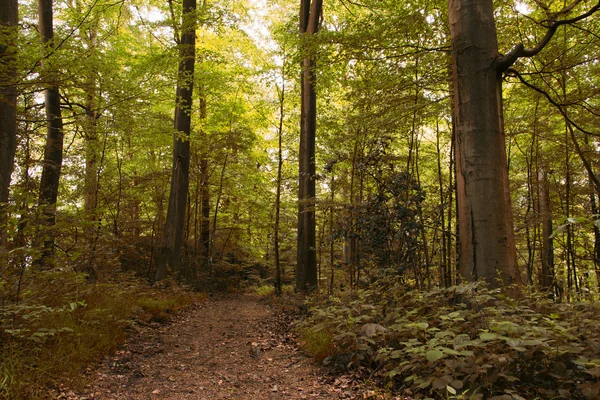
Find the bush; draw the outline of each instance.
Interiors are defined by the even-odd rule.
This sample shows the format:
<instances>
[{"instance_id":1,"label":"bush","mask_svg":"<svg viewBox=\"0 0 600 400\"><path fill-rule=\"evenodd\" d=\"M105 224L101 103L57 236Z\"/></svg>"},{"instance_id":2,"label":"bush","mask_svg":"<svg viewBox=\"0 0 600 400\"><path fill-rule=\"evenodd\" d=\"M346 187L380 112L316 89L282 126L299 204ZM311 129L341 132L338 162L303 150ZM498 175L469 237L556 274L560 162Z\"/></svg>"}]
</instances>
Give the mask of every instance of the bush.
<instances>
[{"instance_id":1,"label":"bush","mask_svg":"<svg viewBox=\"0 0 600 400\"><path fill-rule=\"evenodd\" d=\"M311 305L311 315L300 324L300 331L331 335L332 343L328 346L336 351L323 362L337 367L362 370L379 378L380 383L394 391L417 398L456 398L473 399L494 398L519 399L540 397L545 398L594 399L600 396L600 334L597 323L600 302L557 304L538 294L530 294L518 300L506 298L499 292L486 289L481 282L444 289L406 292L401 285L383 285L343 297L314 300ZM304 340L308 352L315 353Z\"/></svg>"},{"instance_id":2,"label":"bush","mask_svg":"<svg viewBox=\"0 0 600 400\"><path fill-rule=\"evenodd\" d=\"M122 283L88 284L81 275L59 271L39 273L35 284L30 284L20 304L5 305L0 311L0 398L21 399L34 399L45 398L51 388L67 382L75 386L81 383L78 379L85 367L113 351L124 341L127 329L134 323L134 318L139 322L166 322L170 313L202 298L203 296L175 288L168 290L151 289L141 282L122 276Z\"/></svg>"}]
</instances>

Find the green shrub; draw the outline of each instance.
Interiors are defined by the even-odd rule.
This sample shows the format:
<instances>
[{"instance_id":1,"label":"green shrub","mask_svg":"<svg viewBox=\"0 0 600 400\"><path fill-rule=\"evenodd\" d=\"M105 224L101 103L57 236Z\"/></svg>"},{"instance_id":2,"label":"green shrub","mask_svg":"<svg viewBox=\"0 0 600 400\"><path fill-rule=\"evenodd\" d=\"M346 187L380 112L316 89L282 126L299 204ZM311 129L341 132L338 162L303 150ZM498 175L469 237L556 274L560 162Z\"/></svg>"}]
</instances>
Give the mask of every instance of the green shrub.
<instances>
[{"instance_id":1,"label":"green shrub","mask_svg":"<svg viewBox=\"0 0 600 400\"><path fill-rule=\"evenodd\" d=\"M600 333L597 320L600 302L557 304L538 294L529 294L518 300L505 298L500 292L487 290L481 282L445 289L407 292L402 285L382 285L344 297L312 300L310 316L301 323L299 332L327 332L333 339L328 347L336 351L323 362L343 368L364 369L396 392L412 393L412 398L445 397L478 399L506 396L501 398L551 398L594 399L600 397ZM304 347L319 340L304 340Z\"/></svg>"},{"instance_id":2,"label":"green shrub","mask_svg":"<svg viewBox=\"0 0 600 400\"><path fill-rule=\"evenodd\" d=\"M202 295L194 294L175 288L168 290L149 289L145 284L123 276L120 283L87 284L78 274L56 273L38 274L39 282L30 285L19 304L5 305L0 312L0 398L21 399L37 399L46 397L50 388L66 382L76 386L81 383L78 379L83 369L116 349L125 340L127 328L131 326L134 317L138 322L165 322L173 312L195 301L202 299Z\"/></svg>"},{"instance_id":3,"label":"green shrub","mask_svg":"<svg viewBox=\"0 0 600 400\"><path fill-rule=\"evenodd\" d=\"M335 353L333 336L329 333L318 327L311 327L300 331L300 335L301 347L314 358L319 361L321 361Z\"/></svg>"}]
</instances>

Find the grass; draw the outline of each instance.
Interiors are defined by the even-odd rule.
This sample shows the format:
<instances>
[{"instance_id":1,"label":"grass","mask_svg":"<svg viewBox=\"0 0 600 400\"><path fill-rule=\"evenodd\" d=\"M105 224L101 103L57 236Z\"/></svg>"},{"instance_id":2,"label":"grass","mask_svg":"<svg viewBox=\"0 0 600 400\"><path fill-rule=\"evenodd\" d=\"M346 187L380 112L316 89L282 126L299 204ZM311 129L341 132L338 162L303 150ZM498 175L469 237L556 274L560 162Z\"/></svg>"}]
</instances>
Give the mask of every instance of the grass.
<instances>
[{"instance_id":1,"label":"grass","mask_svg":"<svg viewBox=\"0 0 600 400\"><path fill-rule=\"evenodd\" d=\"M36 291L34 287L18 306L5 306L0 311L0 398L20 400L47 398L51 388L58 387L60 383L67 383L74 387L84 384L82 373L86 368L112 352L125 340L128 330L136 323L158 322L165 323L174 312L194 302L202 299L203 295L178 289L160 290L148 288L145 284L129 279L119 283L88 284L74 275L59 277L69 282L66 286L55 286L55 294L47 297L36 295L41 291L47 291L48 281L43 289ZM44 275L41 280L48 279L56 285L57 280Z\"/></svg>"},{"instance_id":2,"label":"grass","mask_svg":"<svg viewBox=\"0 0 600 400\"><path fill-rule=\"evenodd\" d=\"M336 352L335 344L333 335L321 329L310 327L312 328L302 329L299 331L300 337L300 344L301 348L318 361L321 362Z\"/></svg>"}]
</instances>

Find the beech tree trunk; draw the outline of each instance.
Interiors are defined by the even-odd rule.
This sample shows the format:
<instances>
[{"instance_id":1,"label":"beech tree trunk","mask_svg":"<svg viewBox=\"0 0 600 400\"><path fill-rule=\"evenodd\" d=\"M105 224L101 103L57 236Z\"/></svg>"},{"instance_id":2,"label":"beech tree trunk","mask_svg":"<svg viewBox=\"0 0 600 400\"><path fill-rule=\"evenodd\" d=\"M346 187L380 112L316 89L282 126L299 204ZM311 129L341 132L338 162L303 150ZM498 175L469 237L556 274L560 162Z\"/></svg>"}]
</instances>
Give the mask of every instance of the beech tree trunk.
<instances>
[{"instance_id":1,"label":"beech tree trunk","mask_svg":"<svg viewBox=\"0 0 600 400\"><path fill-rule=\"evenodd\" d=\"M16 77L16 66L17 48L15 44L17 34L18 14L18 5L17 0L0 0L0 48L0 270L3 266L3 257L7 244L7 205L9 198L9 188L13 169L16 146L16 103L17 95L15 83Z\"/></svg>"},{"instance_id":2,"label":"beech tree trunk","mask_svg":"<svg viewBox=\"0 0 600 400\"><path fill-rule=\"evenodd\" d=\"M44 92L45 98L45 110L47 122L47 133L45 146L38 204L41 209L40 225L37 240L39 246L42 241L42 256L38 261L39 265L43 265L49 255L53 254L54 238L52 230L56 221L56 208L63 155L63 124L60 103L60 97L57 85L53 84L54 79L51 74L46 74L47 87ZM39 32L47 53L50 54L53 46L53 11L52 0L38 0L39 24ZM42 72L46 70L44 62L42 60Z\"/></svg>"},{"instance_id":3,"label":"beech tree trunk","mask_svg":"<svg viewBox=\"0 0 600 400\"><path fill-rule=\"evenodd\" d=\"M179 257L182 241L189 184L190 146L189 138L191 129L191 117L193 84L195 57L196 0L183 0L182 36L178 43L179 51L179 58L178 81L176 93L176 105L174 127L174 140L173 165L168 208L164 231L158 259L155 278L158 282L166 277L167 269L175 271L179 268Z\"/></svg>"},{"instance_id":4,"label":"beech tree trunk","mask_svg":"<svg viewBox=\"0 0 600 400\"><path fill-rule=\"evenodd\" d=\"M454 69L454 97L456 132L456 151L460 248L460 275L469 282L483 278L492 288L521 282L516 260L516 251L514 238L502 111L501 76L496 63L498 51L492 0L449 0L449 13Z\"/></svg>"},{"instance_id":5,"label":"beech tree trunk","mask_svg":"<svg viewBox=\"0 0 600 400\"><path fill-rule=\"evenodd\" d=\"M296 291L307 291L316 289L318 284L317 273L315 203L316 198L315 183L316 175L315 152L316 122L315 61L314 52L311 44L307 44L307 39L318 32L323 0L301 0L300 11L300 33L304 38L302 47L304 58L302 62L301 83L301 120L299 162L298 228L297 262L296 269Z\"/></svg>"}]
</instances>

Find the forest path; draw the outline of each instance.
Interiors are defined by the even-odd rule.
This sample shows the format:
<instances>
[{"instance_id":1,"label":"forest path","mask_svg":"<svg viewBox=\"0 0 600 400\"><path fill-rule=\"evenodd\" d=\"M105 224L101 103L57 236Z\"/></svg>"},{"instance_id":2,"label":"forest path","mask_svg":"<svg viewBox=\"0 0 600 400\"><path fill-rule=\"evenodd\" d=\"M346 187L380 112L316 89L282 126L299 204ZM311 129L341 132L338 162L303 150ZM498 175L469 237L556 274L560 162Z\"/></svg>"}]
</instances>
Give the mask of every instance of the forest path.
<instances>
[{"instance_id":1,"label":"forest path","mask_svg":"<svg viewBox=\"0 0 600 400\"><path fill-rule=\"evenodd\" d=\"M101 368L94 373L93 382L77 399L168 399L334 399L355 397L358 393L350 393L340 387L339 380L334 384L327 384L319 376L319 369L313 361L302 354L296 347L293 339L288 332L289 325L281 314L255 296L245 295L232 295L223 297L209 298L175 317L171 324L151 327L143 327L116 355L105 361Z\"/></svg>"}]
</instances>

